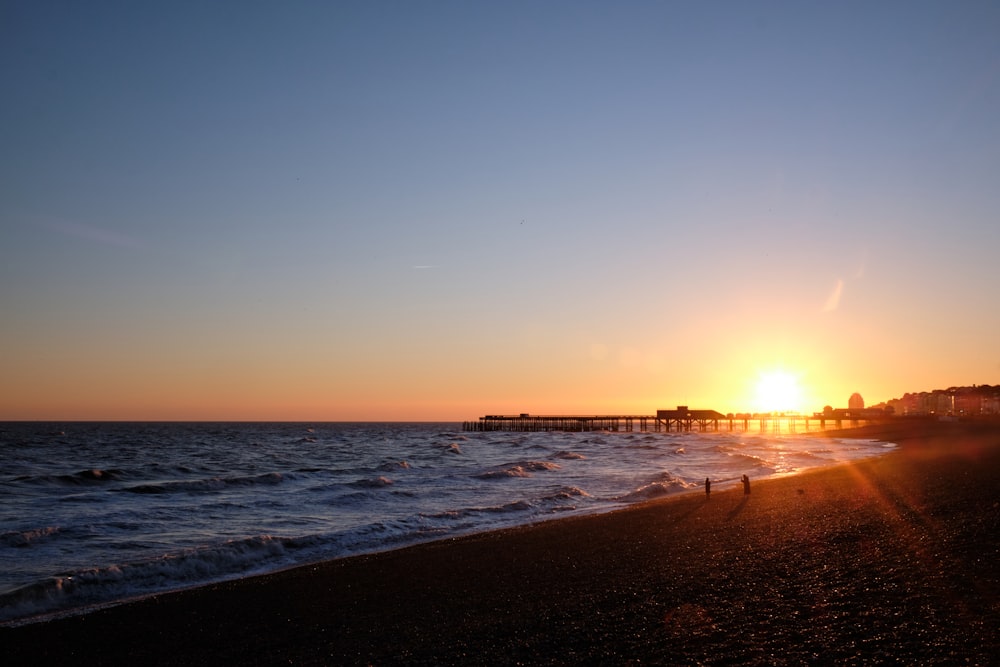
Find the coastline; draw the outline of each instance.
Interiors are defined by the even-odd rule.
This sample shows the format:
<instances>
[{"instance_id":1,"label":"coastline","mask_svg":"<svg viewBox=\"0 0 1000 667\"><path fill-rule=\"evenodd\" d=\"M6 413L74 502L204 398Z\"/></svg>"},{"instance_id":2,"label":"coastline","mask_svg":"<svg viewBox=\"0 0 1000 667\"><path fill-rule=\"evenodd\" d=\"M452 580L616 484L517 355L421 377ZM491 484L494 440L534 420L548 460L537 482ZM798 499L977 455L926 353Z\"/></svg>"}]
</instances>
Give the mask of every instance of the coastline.
<instances>
[{"instance_id":1,"label":"coastline","mask_svg":"<svg viewBox=\"0 0 1000 667\"><path fill-rule=\"evenodd\" d=\"M887 440L900 446L885 456L754 483L749 499L737 488L661 499L609 513L566 518L301 567L272 574L156 596L86 614L0 630L0 648L8 664L276 664L556 664L644 662L658 664L798 664L808 662L988 663L1000 650L1000 590L994 536L1000 534L1000 427L993 424L901 420L824 434Z\"/></svg>"}]
</instances>

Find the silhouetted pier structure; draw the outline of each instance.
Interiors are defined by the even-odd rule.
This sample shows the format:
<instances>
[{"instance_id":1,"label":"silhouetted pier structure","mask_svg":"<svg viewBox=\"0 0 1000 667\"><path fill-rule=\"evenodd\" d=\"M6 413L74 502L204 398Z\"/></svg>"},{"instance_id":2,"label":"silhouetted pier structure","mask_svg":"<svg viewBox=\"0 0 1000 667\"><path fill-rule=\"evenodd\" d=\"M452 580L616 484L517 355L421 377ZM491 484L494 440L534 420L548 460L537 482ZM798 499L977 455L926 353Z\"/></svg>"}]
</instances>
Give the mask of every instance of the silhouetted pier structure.
<instances>
[{"instance_id":1,"label":"silhouetted pier structure","mask_svg":"<svg viewBox=\"0 0 1000 667\"><path fill-rule=\"evenodd\" d=\"M647 431L650 422L655 420L655 416L641 415L537 415L522 414L518 415L493 415L481 417L478 422L464 422L463 430L470 431L633 431L638 422L639 431Z\"/></svg>"},{"instance_id":2,"label":"silhouetted pier structure","mask_svg":"<svg viewBox=\"0 0 1000 667\"><path fill-rule=\"evenodd\" d=\"M515 415L491 415L480 417L478 421L463 422L463 431L504 431L515 432L560 431L580 432L584 431L697 432L737 431L767 433L795 433L800 431L825 430L830 425L837 429L858 426L875 420L870 414L852 415L844 411L838 411L834 414L800 415L761 413L723 414L713 410L692 410L683 405L674 410L658 410L655 415L534 415L526 413Z\"/></svg>"}]
</instances>

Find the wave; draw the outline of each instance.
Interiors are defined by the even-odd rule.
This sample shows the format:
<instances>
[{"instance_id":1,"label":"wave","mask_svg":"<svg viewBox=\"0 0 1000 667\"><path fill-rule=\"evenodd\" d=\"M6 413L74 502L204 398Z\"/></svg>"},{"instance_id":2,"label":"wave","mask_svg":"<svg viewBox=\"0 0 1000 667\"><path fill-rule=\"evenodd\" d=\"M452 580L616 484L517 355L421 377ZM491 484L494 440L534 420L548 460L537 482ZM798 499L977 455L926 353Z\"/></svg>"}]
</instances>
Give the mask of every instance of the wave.
<instances>
[{"instance_id":1,"label":"wave","mask_svg":"<svg viewBox=\"0 0 1000 667\"><path fill-rule=\"evenodd\" d=\"M65 573L43 579L0 595L0 623L14 620L29 620L40 615L121 601L165 590L259 571L266 564L285 560L288 550L297 547L295 540L262 535L144 561Z\"/></svg>"},{"instance_id":2,"label":"wave","mask_svg":"<svg viewBox=\"0 0 1000 667\"><path fill-rule=\"evenodd\" d=\"M730 464L739 464L748 463L754 468L764 467L768 465L767 461L761 457L750 454L734 453L728 453L729 461Z\"/></svg>"},{"instance_id":3,"label":"wave","mask_svg":"<svg viewBox=\"0 0 1000 667\"><path fill-rule=\"evenodd\" d=\"M791 458L817 464L830 460L823 454L831 452L825 452L821 450L817 450L815 451L800 451L786 452L784 455Z\"/></svg>"},{"instance_id":4,"label":"wave","mask_svg":"<svg viewBox=\"0 0 1000 667\"><path fill-rule=\"evenodd\" d=\"M463 454L461 446L456 442L448 442L444 443L438 443L434 445L439 449L444 453L449 454Z\"/></svg>"},{"instance_id":5,"label":"wave","mask_svg":"<svg viewBox=\"0 0 1000 667\"><path fill-rule=\"evenodd\" d=\"M686 491L700 486L699 484L686 481L669 473L664 472L651 482L647 483L628 493L614 499L619 502L636 503L654 499L680 492Z\"/></svg>"},{"instance_id":6,"label":"wave","mask_svg":"<svg viewBox=\"0 0 1000 667\"><path fill-rule=\"evenodd\" d=\"M187 480L134 485L122 488L123 492L142 494L198 493L215 492L234 487L249 487L258 485L273 486L282 483L285 478L281 473L273 472L254 476L218 477L196 480Z\"/></svg>"},{"instance_id":7,"label":"wave","mask_svg":"<svg viewBox=\"0 0 1000 667\"><path fill-rule=\"evenodd\" d=\"M523 499L513 500L495 505L479 506L473 506L436 512L420 513L418 517L435 522L444 521L453 525L466 518L509 513L520 513L526 511L538 509L575 509L575 506L566 507L565 502L585 498L590 498L591 494L582 489L572 486L566 486L555 489L550 493L533 500ZM490 526L472 523L468 525L486 528Z\"/></svg>"},{"instance_id":8,"label":"wave","mask_svg":"<svg viewBox=\"0 0 1000 667\"><path fill-rule=\"evenodd\" d=\"M591 495L582 489L570 486L561 488L554 493L541 498L543 502L562 501L583 497L591 497Z\"/></svg>"},{"instance_id":9,"label":"wave","mask_svg":"<svg viewBox=\"0 0 1000 667\"><path fill-rule=\"evenodd\" d=\"M495 479L521 477L532 477L534 472L558 470L562 467L555 463L540 461L524 461L510 464L471 476L478 479Z\"/></svg>"},{"instance_id":10,"label":"wave","mask_svg":"<svg viewBox=\"0 0 1000 667\"><path fill-rule=\"evenodd\" d=\"M363 488L380 488L393 485L393 481L385 476L380 476L375 478L362 479L350 484L353 486Z\"/></svg>"},{"instance_id":11,"label":"wave","mask_svg":"<svg viewBox=\"0 0 1000 667\"><path fill-rule=\"evenodd\" d=\"M13 481L31 484L56 484L66 486L76 486L105 483L120 480L126 477L124 470L114 469L106 470L95 468L93 469L86 469L73 473L54 475L24 475L13 478Z\"/></svg>"},{"instance_id":12,"label":"wave","mask_svg":"<svg viewBox=\"0 0 1000 667\"><path fill-rule=\"evenodd\" d=\"M492 513L498 513L519 512L532 509L532 504L526 500L518 500L496 506L485 507L480 509L481 512Z\"/></svg>"},{"instance_id":13,"label":"wave","mask_svg":"<svg viewBox=\"0 0 1000 667\"><path fill-rule=\"evenodd\" d=\"M45 539L45 538L56 535L62 531L58 526L46 526L48 527L22 531L12 531L0 533L0 545L11 547L26 547Z\"/></svg>"},{"instance_id":14,"label":"wave","mask_svg":"<svg viewBox=\"0 0 1000 667\"><path fill-rule=\"evenodd\" d=\"M576 452L561 450L552 455L553 458L568 460L585 460L588 458L584 455Z\"/></svg>"}]
</instances>

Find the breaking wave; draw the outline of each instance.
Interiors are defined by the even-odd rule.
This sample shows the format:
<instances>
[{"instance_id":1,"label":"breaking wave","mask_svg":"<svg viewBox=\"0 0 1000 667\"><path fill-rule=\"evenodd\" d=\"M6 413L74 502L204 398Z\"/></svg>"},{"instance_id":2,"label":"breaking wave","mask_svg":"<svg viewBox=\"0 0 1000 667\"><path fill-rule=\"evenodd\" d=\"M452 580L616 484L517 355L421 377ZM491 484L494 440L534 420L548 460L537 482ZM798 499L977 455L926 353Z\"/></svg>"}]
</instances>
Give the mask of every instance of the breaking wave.
<instances>
[{"instance_id":1,"label":"breaking wave","mask_svg":"<svg viewBox=\"0 0 1000 667\"><path fill-rule=\"evenodd\" d=\"M0 595L0 622L22 617L39 615L56 610L99 605L149 594L169 588L180 588L193 584L246 574L266 567L268 563L283 561L294 540L285 540L263 535L140 562L81 570L44 578Z\"/></svg>"},{"instance_id":2,"label":"breaking wave","mask_svg":"<svg viewBox=\"0 0 1000 667\"><path fill-rule=\"evenodd\" d=\"M561 466L555 463L540 461L524 461L473 475L473 477L480 479L495 479L521 477L531 477L536 472L559 470Z\"/></svg>"}]
</instances>

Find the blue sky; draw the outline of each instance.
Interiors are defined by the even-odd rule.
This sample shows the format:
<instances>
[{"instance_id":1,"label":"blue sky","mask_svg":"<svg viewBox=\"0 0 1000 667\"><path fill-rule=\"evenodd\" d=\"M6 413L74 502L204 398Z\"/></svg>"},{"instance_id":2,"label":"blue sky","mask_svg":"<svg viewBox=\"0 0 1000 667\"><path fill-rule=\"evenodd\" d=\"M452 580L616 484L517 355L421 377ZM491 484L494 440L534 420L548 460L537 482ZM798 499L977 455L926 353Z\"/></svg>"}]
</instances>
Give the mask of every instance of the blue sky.
<instances>
[{"instance_id":1,"label":"blue sky","mask_svg":"<svg viewBox=\"0 0 1000 667\"><path fill-rule=\"evenodd\" d=\"M814 410L859 391L871 402L953 384L1000 383L1000 354L995 345L1000 155L1000 9L991 3L375 2L351 3L13 3L0 11L0 268L1 418L468 418L500 411L646 411L683 402L739 411L757 375L779 367L798 376Z\"/></svg>"}]
</instances>

